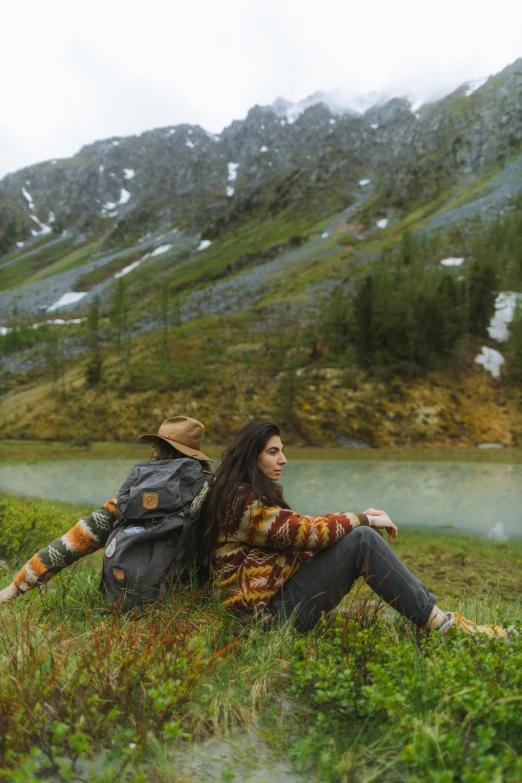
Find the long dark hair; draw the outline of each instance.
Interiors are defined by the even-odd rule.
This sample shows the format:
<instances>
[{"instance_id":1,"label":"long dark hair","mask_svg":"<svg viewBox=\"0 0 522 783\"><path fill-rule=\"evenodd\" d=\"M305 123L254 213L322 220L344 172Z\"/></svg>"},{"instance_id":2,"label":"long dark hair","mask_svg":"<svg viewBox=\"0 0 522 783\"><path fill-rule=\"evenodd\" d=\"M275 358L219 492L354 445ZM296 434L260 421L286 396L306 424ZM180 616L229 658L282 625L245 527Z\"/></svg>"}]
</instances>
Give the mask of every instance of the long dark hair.
<instances>
[{"instance_id":1,"label":"long dark hair","mask_svg":"<svg viewBox=\"0 0 522 783\"><path fill-rule=\"evenodd\" d=\"M216 472L202 515L198 546L200 562L209 564L215 551L220 532L234 527L239 521L243 513L246 497L253 492L261 503L268 506L275 505L285 508L290 508L283 498L280 486L266 477L258 467L257 462L259 456L272 436L280 436L280 428L272 423L261 421L253 421L244 426L236 435L223 453L221 462Z\"/></svg>"}]
</instances>

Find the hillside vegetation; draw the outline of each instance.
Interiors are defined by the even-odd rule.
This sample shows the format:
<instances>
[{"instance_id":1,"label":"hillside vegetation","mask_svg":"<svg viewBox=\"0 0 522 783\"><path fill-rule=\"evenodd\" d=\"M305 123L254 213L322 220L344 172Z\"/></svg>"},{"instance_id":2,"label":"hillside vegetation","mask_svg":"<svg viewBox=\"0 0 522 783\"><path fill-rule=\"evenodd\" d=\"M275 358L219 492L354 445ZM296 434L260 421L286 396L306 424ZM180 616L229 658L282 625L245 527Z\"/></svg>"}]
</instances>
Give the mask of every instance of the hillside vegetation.
<instances>
[{"instance_id":1,"label":"hillside vegetation","mask_svg":"<svg viewBox=\"0 0 522 783\"><path fill-rule=\"evenodd\" d=\"M522 273L522 65L519 60L474 93L462 89L413 115L407 102L395 100L360 117L333 114L325 105L311 106L291 125L272 107L254 107L244 121L234 123L217 138L189 126L153 131L137 138L98 142L68 161L32 167L2 180L0 206L0 277L2 430L11 437L81 441L130 438L172 413L185 411L204 420L211 442L225 442L244 421L256 417L275 418L283 424L287 441L310 446L341 445L352 437L374 446L472 446L489 441L512 447L522 445L521 381L522 375ZM45 226L32 240L27 232L32 220Z\"/></svg>"},{"instance_id":2,"label":"hillside vegetation","mask_svg":"<svg viewBox=\"0 0 522 783\"><path fill-rule=\"evenodd\" d=\"M521 774L521 719L518 694L522 675L522 636L511 641L479 640L455 630L445 642L435 633L417 630L358 586L311 634L297 635L289 626L270 630L256 624L246 628L224 609L212 589L174 594L139 618L109 611L99 592L99 557L95 554L55 577L41 594L36 591L2 607L0 614L0 728L5 741L0 744L0 780L25 783L133 782L190 783L194 781L270 780L368 783L373 780L413 783L488 783L493 780L517 783ZM403 561L437 593L439 604L479 621L520 625L522 615L516 590L522 553L520 544L404 530L395 545ZM61 504L0 496L0 545L5 557L2 587L23 558L70 526L86 510Z\"/></svg>"}]
</instances>

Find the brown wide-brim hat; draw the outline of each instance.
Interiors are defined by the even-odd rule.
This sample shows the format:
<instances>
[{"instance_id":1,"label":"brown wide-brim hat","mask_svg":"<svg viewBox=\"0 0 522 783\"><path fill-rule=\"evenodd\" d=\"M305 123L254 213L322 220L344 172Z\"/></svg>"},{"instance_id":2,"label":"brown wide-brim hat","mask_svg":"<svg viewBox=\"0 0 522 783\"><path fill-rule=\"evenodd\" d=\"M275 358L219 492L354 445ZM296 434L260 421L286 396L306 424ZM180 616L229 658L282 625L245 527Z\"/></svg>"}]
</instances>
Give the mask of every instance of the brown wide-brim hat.
<instances>
[{"instance_id":1,"label":"brown wide-brim hat","mask_svg":"<svg viewBox=\"0 0 522 783\"><path fill-rule=\"evenodd\" d=\"M156 444L159 440L167 443L185 455L203 461L210 461L210 458L205 455L201 450L201 446L204 438L205 428L203 424L197 420L184 416L168 417L162 424L156 434L147 434L140 436L140 440Z\"/></svg>"}]
</instances>

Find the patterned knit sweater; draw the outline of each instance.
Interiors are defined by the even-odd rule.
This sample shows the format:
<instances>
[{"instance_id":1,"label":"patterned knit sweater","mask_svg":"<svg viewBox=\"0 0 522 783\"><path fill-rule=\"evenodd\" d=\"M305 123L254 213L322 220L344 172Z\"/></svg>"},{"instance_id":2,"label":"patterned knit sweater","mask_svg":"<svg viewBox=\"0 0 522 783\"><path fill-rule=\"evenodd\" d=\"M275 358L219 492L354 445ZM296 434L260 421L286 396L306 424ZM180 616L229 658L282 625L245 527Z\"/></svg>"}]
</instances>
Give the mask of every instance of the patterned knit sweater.
<instances>
[{"instance_id":1,"label":"patterned knit sweater","mask_svg":"<svg viewBox=\"0 0 522 783\"><path fill-rule=\"evenodd\" d=\"M365 514L356 514L351 512L330 514L315 517L302 516L291 510L275 506L265 507L252 492L246 499L244 511L239 523L234 528L222 529L216 553L216 570L219 587L225 592L225 606L246 612L265 607L280 588L297 570L301 565L319 550L327 548L359 525L368 525L368 519Z\"/></svg>"},{"instance_id":2,"label":"patterned knit sweater","mask_svg":"<svg viewBox=\"0 0 522 783\"><path fill-rule=\"evenodd\" d=\"M219 587L224 590L225 606L247 612L265 607L280 588L296 571L302 563L309 559L316 551L327 548L357 526L369 524L366 515L347 512L314 517L300 515L293 511L276 506L267 507L262 505L254 494L250 494L246 499L244 512L238 525L232 529L222 530L216 553L216 576ZM26 592L38 584L46 583L52 576L79 559L103 547L118 518L117 499L115 498L79 522L62 536L32 556L16 575L14 581L19 591Z\"/></svg>"}]
</instances>

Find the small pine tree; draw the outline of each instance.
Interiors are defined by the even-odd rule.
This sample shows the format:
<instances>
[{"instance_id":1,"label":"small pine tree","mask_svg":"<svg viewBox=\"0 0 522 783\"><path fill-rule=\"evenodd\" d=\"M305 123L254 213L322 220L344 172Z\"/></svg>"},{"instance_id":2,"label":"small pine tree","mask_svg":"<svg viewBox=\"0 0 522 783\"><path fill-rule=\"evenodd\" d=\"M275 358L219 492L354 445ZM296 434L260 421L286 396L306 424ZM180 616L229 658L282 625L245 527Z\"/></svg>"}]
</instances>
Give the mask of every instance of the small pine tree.
<instances>
[{"instance_id":1,"label":"small pine tree","mask_svg":"<svg viewBox=\"0 0 522 783\"><path fill-rule=\"evenodd\" d=\"M128 322L128 314L129 310L127 290L124 278L119 278L117 286L113 297L110 315L110 320L116 335L117 347L122 361L127 365L130 358L130 343L131 339Z\"/></svg>"},{"instance_id":2,"label":"small pine tree","mask_svg":"<svg viewBox=\"0 0 522 783\"><path fill-rule=\"evenodd\" d=\"M409 265L413 263L416 255L416 242L414 237L410 230L406 229L402 234L399 252L400 259L404 265Z\"/></svg>"},{"instance_id":3,"label":"small pine tree","mask_svg":"<svg viewBox=\"0 0 522 783\"><path fill-rule=\"evenodd\" d=\"M169 286L168 281L165 281L162 287L160 305L161 310L162 332L163 360L167 365L169 361L169 345L168 341L169 335Z\"/></svg>"},{"instance_id":4,"label":"small pine tree","mask_svg":"<svg viewBox=\"0 0 522 783\"><path fill-rule=\"evenodd\" d=\"M15 221L10 218L5 229L0 236L0 256L1 256L9 252L17 237L17 233Z\"/></svg>"},{"instance_id":5,"label":"small pine tree","mask_svg":"<svg viewBox=\"0 0 522 783\"><path fill-rule=\"evenodd\" d=\"M87 340L90 353L85 373L86 382L89 386L93 386L99 383L102 377L102 359L101 350L100 327L99 297L95 296L92 302L87 315Z\"/></svg>"},{"instance_id":6,"label":"small pine tree","mask_svg":"<svg viewBox=\"0 0 522 783\"><path fill-rule=\"evenodd\" d=\"M467 282L468 314L468 328L471 333L484 337L487 333L487 328L495 311L495 303L499 288L499 276L493 263L489 259L483 260L474 260L471 266Z\"/></svg>"}]
</instances>

